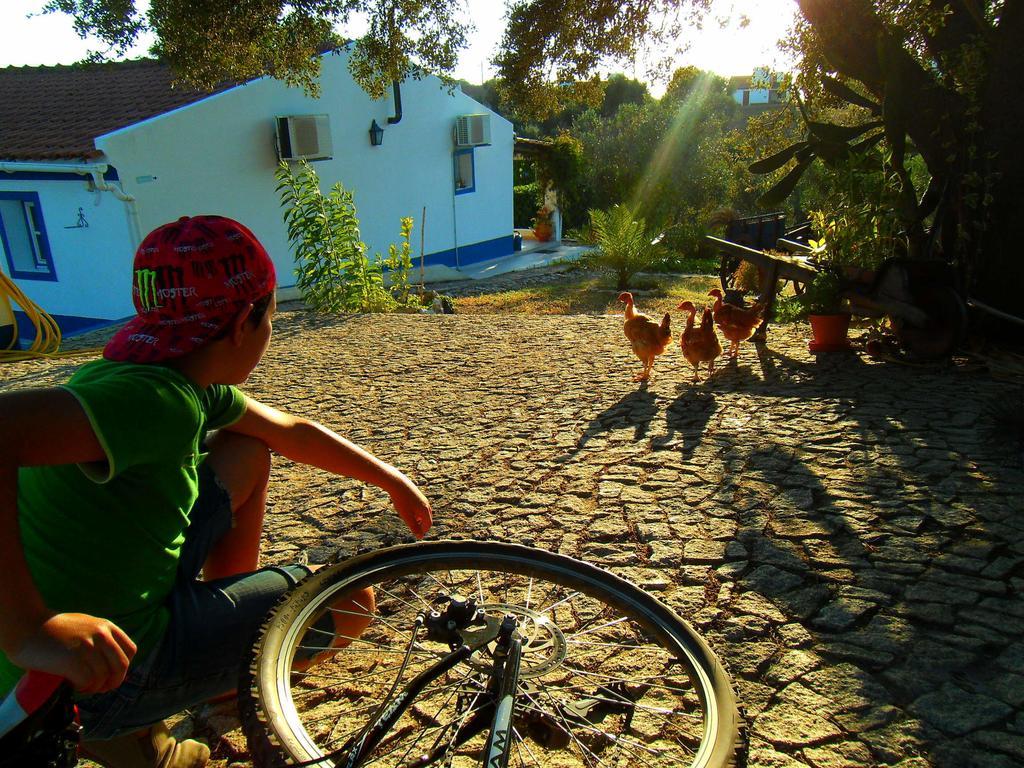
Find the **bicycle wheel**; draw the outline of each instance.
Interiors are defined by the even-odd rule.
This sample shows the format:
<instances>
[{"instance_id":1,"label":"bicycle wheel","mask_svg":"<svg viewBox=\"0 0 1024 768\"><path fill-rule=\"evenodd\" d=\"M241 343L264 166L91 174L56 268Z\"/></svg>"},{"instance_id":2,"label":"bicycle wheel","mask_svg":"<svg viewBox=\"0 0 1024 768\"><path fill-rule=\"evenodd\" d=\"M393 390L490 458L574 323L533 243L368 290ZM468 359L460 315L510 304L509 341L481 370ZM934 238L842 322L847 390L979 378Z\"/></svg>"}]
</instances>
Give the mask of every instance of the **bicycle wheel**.
<instances>
[{"instance_id":1,"label":"bicycle wheel","mask_svg":"<svg viewBox=\"0 0 1024 768\"><path fill-rule=\"evenodd\" d=\"M239 688L242 719L254 762L259 766L310 765L348 765L338 756L412 677L432 667L454 647L414 633L417 617L470 599L483 616L514 617L522 643L509 766L630 766L642 764L715 768L734 765L740 723L728 677L706 644L681 618L641 589L603 570L568 557L517 545L469 541L441 541L398 546L366 554L321 570L297 585L272 612L244 667ZM492 664L490 646L484 646L425 688L362 765L385 766L431 765L479 766L487 730L467 738L465 733L485 707ZM350 599L372 586L376 604L365 631L346 646L323 652L328 642L319 628L336 605L353 615ZM326 658L303 672L296 671L296 661L317 652Z\"/></svg>"}]
</instances>

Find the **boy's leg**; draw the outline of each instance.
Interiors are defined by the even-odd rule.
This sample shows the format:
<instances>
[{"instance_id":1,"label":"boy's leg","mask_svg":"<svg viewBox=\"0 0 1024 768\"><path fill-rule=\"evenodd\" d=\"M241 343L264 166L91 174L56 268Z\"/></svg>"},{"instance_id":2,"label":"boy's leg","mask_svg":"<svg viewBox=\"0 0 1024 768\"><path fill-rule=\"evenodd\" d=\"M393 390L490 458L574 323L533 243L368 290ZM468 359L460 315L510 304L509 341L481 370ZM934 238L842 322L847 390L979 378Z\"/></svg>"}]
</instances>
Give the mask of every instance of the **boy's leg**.
<instances>
[{"instance_id":1,"label":"boy's leg","mask_svg":"<svg viewBox=\"0 0 1024 768\"><path fill-rule=\"evenodd\" d=\"M206 462L230 497L232 516L232 527L215 543L206 558L203 570L204 579L208 581L257 570L271 463L270 451L260 440L222 430L210 436L207 442L208 454Z\"/></svg>"},{"instance_id":2,"label":"boy's leg","mask_svg":"<svg viewBox=\"0 0 1024 768\"><path fill-rule=\"evenodd\" d=\"M218 571L230 571L257 562L270 463L267 449L258 440L222 432L207 443L209 454L200 475L200 496L194 507L179 565L179 581L169 601L171 619L160 648L120 689L82 703L87 709L87 738L102 739L137 729L188 707L231 692L237 683L238 665L277 598L312 570L305 566L271 567L213 578ZM310 629L312 651L305 663L315 662L357 637L370 622L374 606L372 590L350 596L335 605L326 628L336 636ZM202 567L205 580L196 580Z\"/></svg>"},{"instance_id":3,"label":"boy's leg","mask_svg":"<svg viewBox=\"0 0 1024 768\"><path fill-rule=\"evenodd\" d=\"M208 455L206 462L230 497L233 517L232 528L217 541L208 555L203 570L204 580L209 581L257 570L271 464L270 452L263 443L253 438L221 430L207 440ZM331 612L334 638L328 643L325 636L316 642L335 649L347 646L353 638L358 638L370 623L375 607L375 599L372 589L367 588L333 606ZM304 669L324 658L324 653L307 660L297 660L296 666Z\"/></svg>"}]
</instances>

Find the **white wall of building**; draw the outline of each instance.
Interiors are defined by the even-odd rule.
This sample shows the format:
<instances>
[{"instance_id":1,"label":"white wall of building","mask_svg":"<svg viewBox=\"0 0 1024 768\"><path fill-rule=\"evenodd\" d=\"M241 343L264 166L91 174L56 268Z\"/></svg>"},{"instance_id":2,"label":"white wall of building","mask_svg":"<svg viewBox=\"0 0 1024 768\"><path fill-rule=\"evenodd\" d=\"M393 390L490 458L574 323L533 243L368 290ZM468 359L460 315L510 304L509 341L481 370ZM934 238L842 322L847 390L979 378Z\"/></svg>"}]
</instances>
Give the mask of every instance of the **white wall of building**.
<instances>
[{"instance_id":1,"label":"white wall of building","mask_svg":"<svg viewBox=\"0 0 1024 768\"><path fill-rule=\"evenodd\" d=\"M49 314L82 318L118 320L134 313L131 298L131 269L134 247L127 207L109 192L90 191L89 175L68 179L46 174L17 175L0 172L0 192L36 192L57 280L16 279L17 285L29 299ZM0 270L9 275L7 260L0 254ZM79 226L79 208L88 226ZM21 328L23 335L32 330Z\"/></svg>"},{"instance_id":2,"label":"white wall of building","mask_svg":"<svg viewBox=\"0 0 1024 768\"><path fill-rule=\"evenodd\" d=\"M216 213L236 218L254 231L274 258L281 286L294 285L293 262L273 174L277 166L274 117L282 115L329 114L334 158L313 163L325 191L338 181L354 193L363 238L372 252L386 253L389 244L398 241L400 217L411 216L416 222L410 241L418 264L422 210L426 207L425 252L428 256L459 248L465 255L476 244L492 242L490 248L507 247L505 253L511 253L513 133L511 123L491 113L491 146L475 148L476 188L474 193L454 195L452 128L457 115L489 111L459 91L451 94L433 77L402 83L403 117L396 126L386 123L395 110L391 94L374 102L355 84L347 70L347 54L324 55L320 99L312 99L301 90L266 77L97 139L96 143L119 174L124 191L135 197L142 234L182 215ZM371 147L368 132L373 119L385 129L382 146Z\"/></svg>"}]
</instances>

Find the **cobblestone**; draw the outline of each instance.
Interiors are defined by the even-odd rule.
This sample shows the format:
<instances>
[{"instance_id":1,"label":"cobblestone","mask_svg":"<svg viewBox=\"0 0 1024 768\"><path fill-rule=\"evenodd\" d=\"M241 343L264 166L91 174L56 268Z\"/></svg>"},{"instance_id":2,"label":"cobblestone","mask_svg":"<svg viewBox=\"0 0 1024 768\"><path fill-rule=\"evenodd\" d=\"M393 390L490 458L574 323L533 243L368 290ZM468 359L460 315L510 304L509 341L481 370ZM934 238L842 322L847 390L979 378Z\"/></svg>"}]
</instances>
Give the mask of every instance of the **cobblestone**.
<instances>
[{"instance_id":1,"label":"cobblestone","mask_svg":"<svg viewBox=\"0 0 1024 768\"><path fill-rule=\"evenodd\" d=\"M1003 440L987 406L1019 390L962 367L913 368L875 363L853 356L810 356L802 326L773 328L767 349L744 344L738 362L723 365L712 380L694 386L677 353L659 358L648 386L629 381L638 366L621 335L621 318L598 316L396 316L318 317L286 307L276 322L276 340L246 389L259 400L319 420L408 472L425 490L435 507L434 537L463 536L526 542L583 557L645 584L703 631L732 674L749 723L751 766L888 766L1019 765L1024 756L1024 646L1016 640L1024 626L1023 479L1019 447ZM269 564L292 562L303 550L318 560L408 538L382 493L279 460L273 470L263 558ZM216 768L249 764L233 713L223 707L199 707L178 723L178 733L196 733L214 746ZM0 371L3 390L57 383L81 361L64 359L7 364Z\"/></svg>"}]
</instances>

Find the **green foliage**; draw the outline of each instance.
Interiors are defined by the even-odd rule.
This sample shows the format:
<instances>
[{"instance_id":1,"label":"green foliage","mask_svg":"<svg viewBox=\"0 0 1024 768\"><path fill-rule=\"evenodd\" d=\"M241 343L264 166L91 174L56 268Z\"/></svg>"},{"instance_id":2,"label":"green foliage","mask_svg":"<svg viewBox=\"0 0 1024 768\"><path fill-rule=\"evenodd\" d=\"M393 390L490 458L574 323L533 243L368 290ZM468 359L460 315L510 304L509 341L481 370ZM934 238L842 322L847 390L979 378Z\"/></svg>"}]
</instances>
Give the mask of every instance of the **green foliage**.
<instances>
[{"instance_id":1,"label":"green foliage","mask_svg":"<svg viewBox=\"0 0 1024 768\"><path fill-rule=\"evenodd\" d=\"M684 258L694 257L705 233L701 222L709 212L735 196L740 188L739 165L727 129L737 109L728 93L725 80L704 72L688 78L678 77L674 91L659 101L622 105L612 118L602 118L596 110L588 111L577 120L572 132L583 147L581 169L575 183L563 190L572 204L562 206L568 227L578 227L586 222L582 212L589 209L606 209L622 203L666 231L666 244Z\"/></svg>"},{"instance_id":2,"label":"green foliage","mask_svg":"<svg viewBox=\"0 0 1024 768\"><path fill-rule=\"evenodd\" d=\"M584 165L582 141L566 132L562 132L552 142L549 152L537 158L537 178L541 192L551 187L559 191L558 205L564 220L579 221L585 217L585 209L580 191L580 180Z\"/></svg>"},{"instance_id":3,"label":"green foliage","mask_svg":"<svg viewBox=\"0 0 1024 768\"><path fill-rule=\"evenodd\" d=\"M495 61L499 68L503 97L507 103L516 105L521 114L540 116L554 113L567 101L584 100L596 106L604 93L595 72L610 61L633 61L641 51L654 51L679 37L691 8L708 9L711 0L622 0L612 3L593 0L566 5L559 0L513 0L508 7L508 25ZM663 69L672 56L666 52L657 63Z\"/></svg>"},{"instance_id":4,"label":"green foliage","mask_svg":"<svg viewBox=\"0 0 1024 768\"><path fill-rule=\"evenodd\" d=\"M155 53L173 68L181 84L206 90L225 80L244 81L269 74L318 95L319 52L344 43L333 31L364 15L370 24L367 33L354 43L349 66L354 79L374 98L383 97L391 83L432 71L443 76L456 66L459 51L466 46L467 22L456 5L429 0L373 0L304 0L300 2L273 0L240 3L233 0L152 0L147 11L139 12L136 0L49 0L44 10L70 14L80 35L95 34L110 50L90 56L101 60L107 54L123 55L145 30L156 35Z\"/></svg>"},{"instance_id":5,"label":"green foliage","mask_svg":"<svg viewBox=\"0 0 1024 768\"><path fill-rule=\"evenodd\" d=\"M413 303L408 276L409 272L412 267L410 237L414 222L412 217L403 217L400 221L400 231L401 245L389 244L388 254L383 263L388 272L389 287L392 295L399 306L408 306Z\"/></svg>"},{"instance_id":6,"label":"green foliage","mask_svg":"<svg viewBox=\"0 0 1024 768\"><path fill-rule=\"evenodd\" d=\"M646 84L620 73L616 73L609 76L605 84L603 99L599 111L603 117L610 117L617 113L620 107L627 103L642 104L649 100L650 96Z\"/></svg>"},{"instance_id":7,"label":"green foliage","mask_svg":"<svg viewBox=\"0 0 1024 768\"><path fill-rule=\"evenodd\" d=\"M530 225L530 221L542 203L542 195L539 183L537 181L513 187L513 217L514 227L524 228Z\"/></svg>"},{"instance_id":8,"label":"green foliage","mask_svg":"<svg viewBox=\"0 0 1024 768\"><path fill-rule=\"evenodd\" d=\"M908 249L907 238L900 220L895 214L901 181L881 148L860 157L852 157L847 162L837 166L830 175L831 185L821 201L820 207L810 213L813 230L819 235L818 246L820 259L834 264L851 265L866 268L876 268L887 258L906 255Z\"/></svg>"},{"instance_id":9,"label":"green foliage","mask_svg":"<svg viewBox=\"0 0 1024 768\"><path fill-rule=\"evenodd\" d=\"M666 249L657 241L657 232L648 230L646 222L643 218L636 219L633 211L626 206L617 205L606 211L594 210L590 211L591 227L598 250L587 257L588 265L599 270L612 273L615 277L617 288L621 290L629 287L629 281L637 273L651 268L663 262L666 256Z\"/></svg>"},{"instance_id":10,"label":"green foliage","mask_svg":"<svg viewBox=\"0 0 1024 768\"><path fill-rule=\"evenodd\" d=\"M818 274L810 283L806 284L803 294L780 299L775 306L774 319L781 323L805 320L811 315L837 314L846 311L845 300L841 297L842 283L837 271L827 270Z\"/></svg>"},{"instance_id":11,"label":"green foliage","mask_svg":"<svg viewBox=\"0 0 1024 768\"><path fill-rule=\"evenodd\" d=\"M407 273L411 265L409 240L412 218L402 218L401 228L403 243L401 247L390 246L388 260L368 259L365 245L360 238L359 223L352 194L337 182L326 195L321 191L317 174L307 162L301 161L299 174L295 176L286 161L280 164L275 174L289 239L295 249L296 284L306 304L315 311L335 313L392 311L410 303ZM398 294L397 298L385 288L382 268L385 263L395 270L391 275L392 287Z\"/></svg>"}]
</instances>

